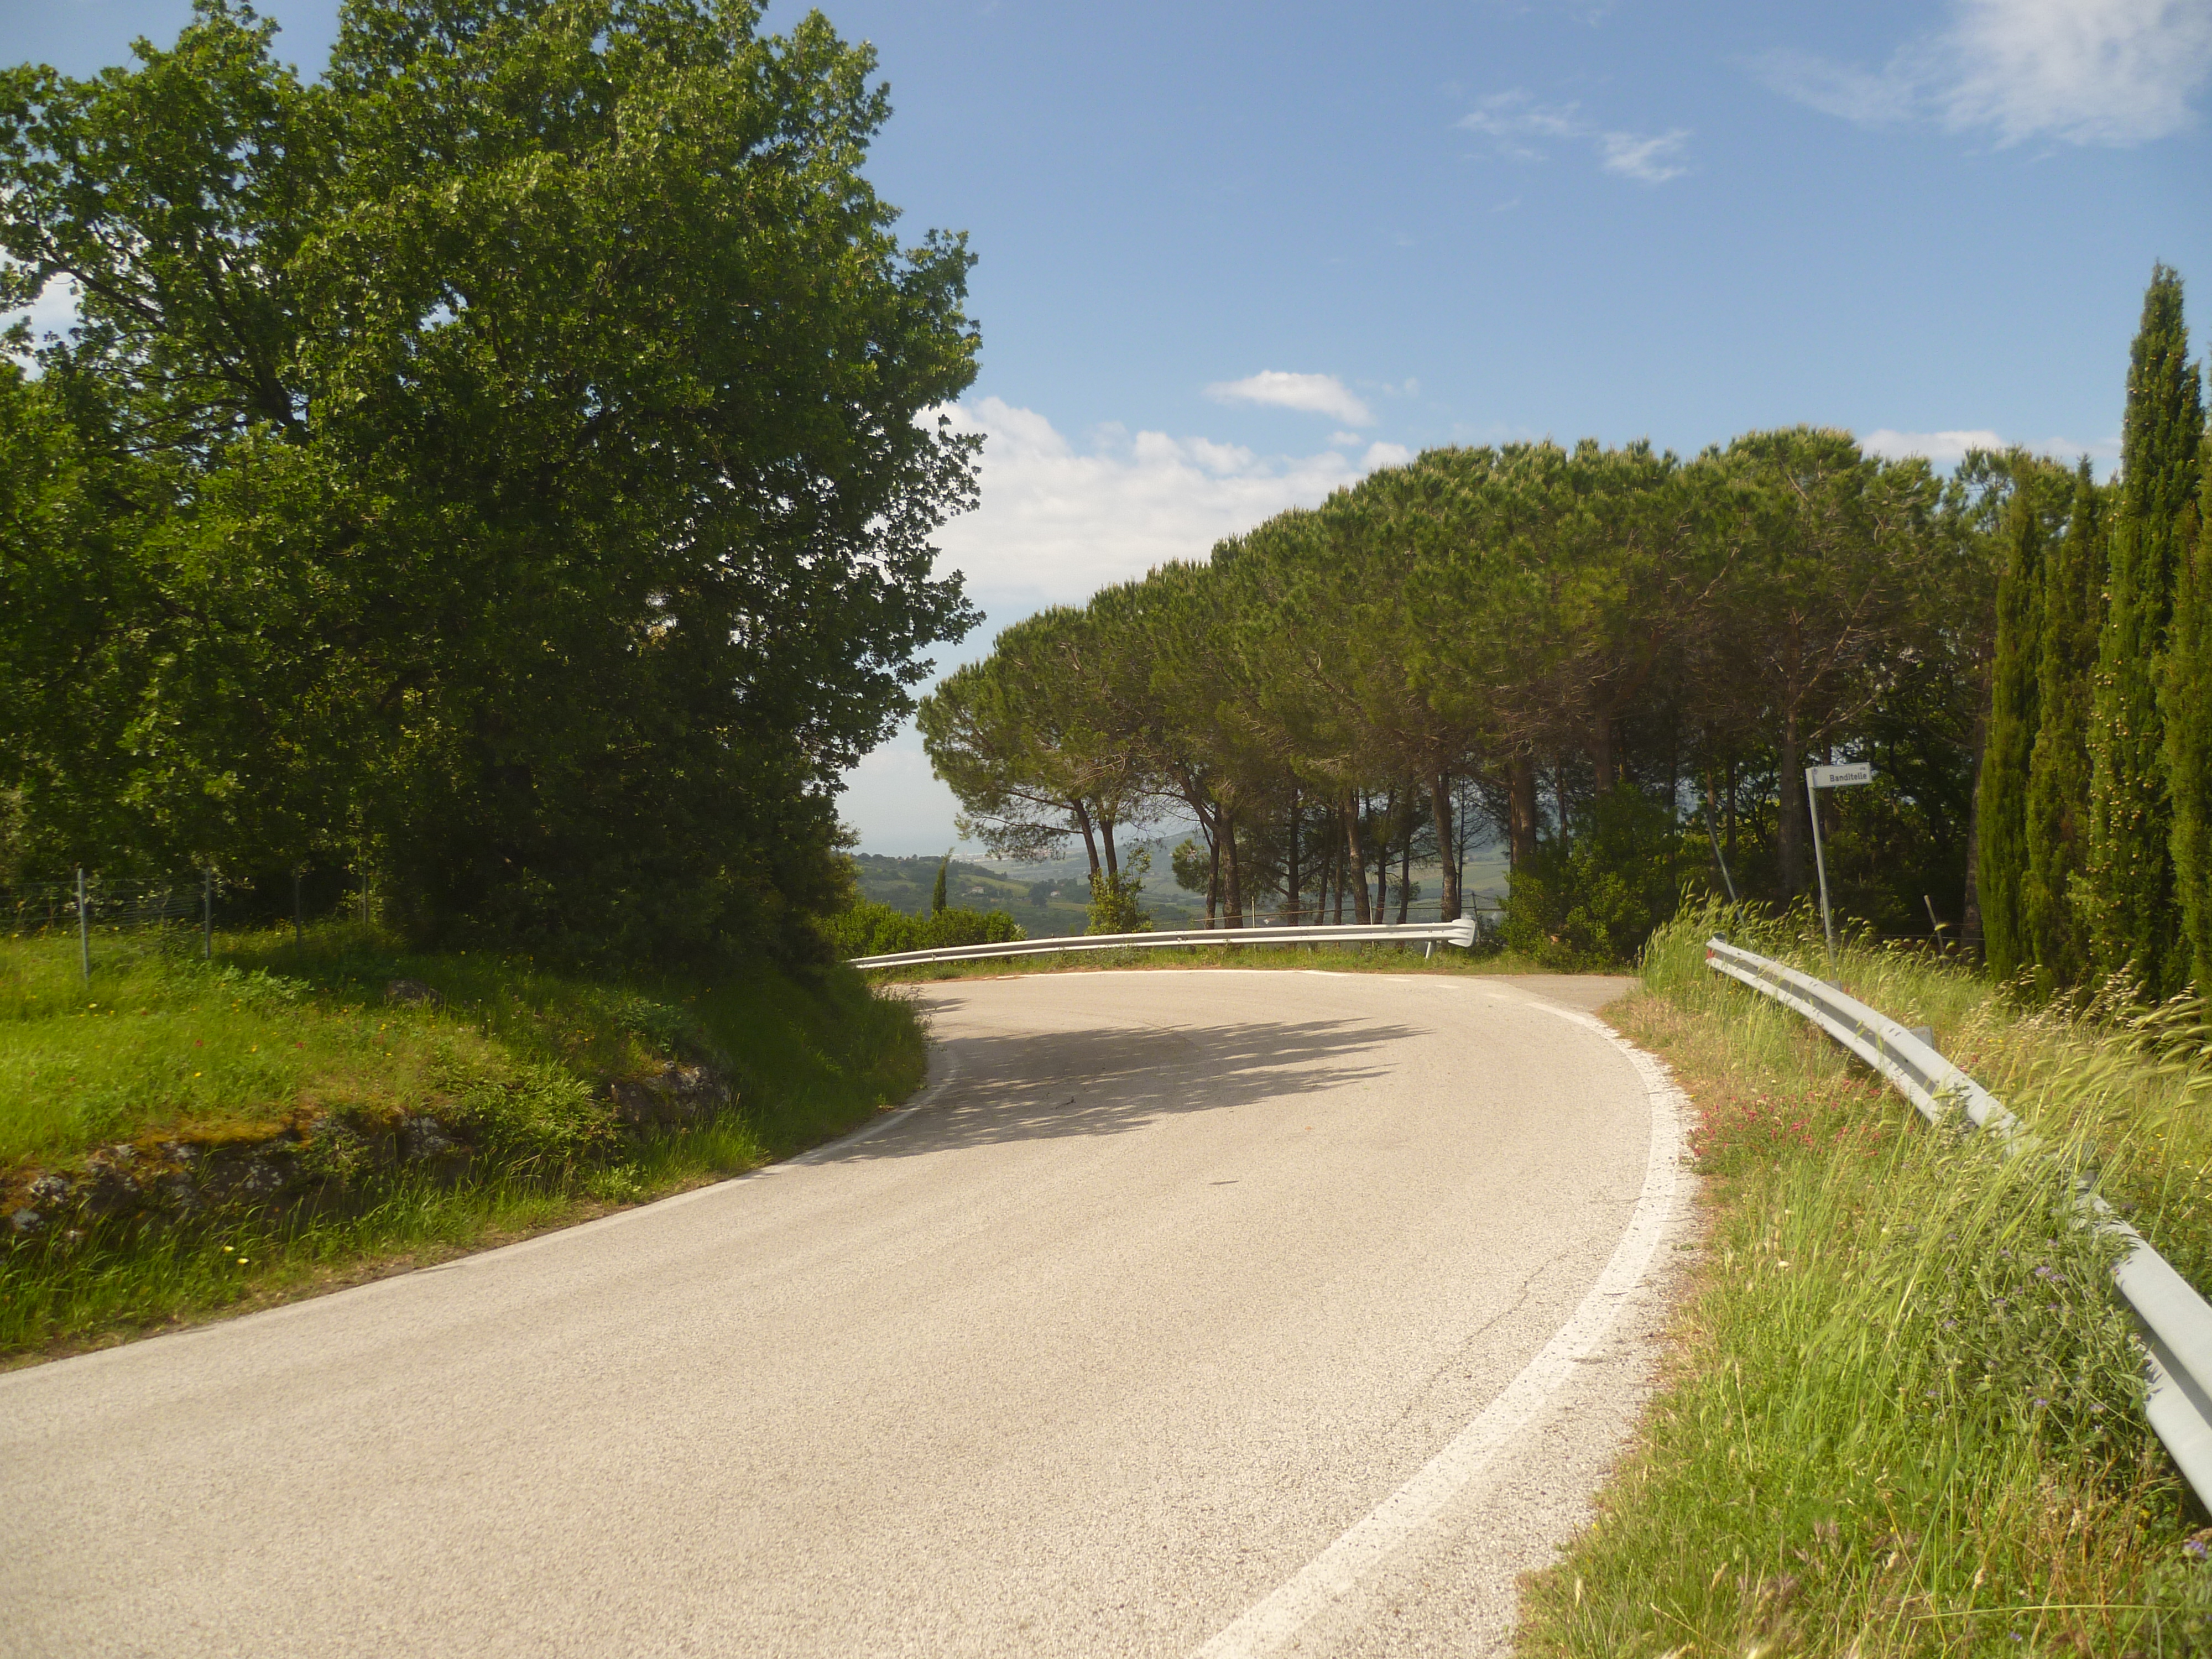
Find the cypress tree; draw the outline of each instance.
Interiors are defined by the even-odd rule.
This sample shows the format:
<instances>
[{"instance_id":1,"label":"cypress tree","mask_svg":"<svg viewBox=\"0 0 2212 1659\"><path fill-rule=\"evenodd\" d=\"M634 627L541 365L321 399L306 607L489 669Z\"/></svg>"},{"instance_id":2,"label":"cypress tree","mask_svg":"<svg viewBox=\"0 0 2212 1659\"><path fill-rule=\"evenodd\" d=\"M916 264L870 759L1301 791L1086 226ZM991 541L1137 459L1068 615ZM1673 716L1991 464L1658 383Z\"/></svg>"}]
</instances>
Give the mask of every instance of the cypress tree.
<instances>
[{"instance_id":1,"label":"cypress tree","mask_svg":"<svg viewBox=\"0 0 2212 1659\"><path fill-rule=\"evenodd\" d=\"M2038 696L2039 720L2031 763L2025 827L2028 869L2021 889L2024 924L2038 991L2045 996L2083 982L2090 970L2089 942L2072 890L2081 879L2087 853L2087 806L2091 779L2088 733L2106 574L2103 490L2096 484L2086 456L2078 465L2065 531L2045 556Z\"/></svg>"},{"instance_id":2,"label":"cypress tree","mask_svg":"<svg viewBox=\"0 0 2212 1659\"><path fill-rule=\"evenodd\" d=\"M942 913L947 908L949 866L953 849L948 848L936 873L931 900L931 915L935 915Z\"/></svg>"},{"instance_id":3,"label":"cypress tree","mask_svg":"<svg viewBox=\"0 0 2212 1659\"><path fill-rule=\"evenodd\" d=\"M2107 972L2130 971L2154 998L2170 994L2189 976L2171 850L2172 821L2157 687L2171 616L2184 510L2194 494L2203 417L2198 373L2189 359L2179 274L2155 265L2131 356L2123 436L2122 470L2112 519L2107 610L2100 637L2091 731L2092 780L2087 907L2097 967Z\"/></svg>"},{"instance_id":4,"label":"cypress tree","mask_svg":"<svg viewBox=\"0 0 2212 1659\"><path fill-rule=\"evenodd\" d=\"M2191 977L2200 992L2212 993L2212 488L2204 479L2212 471L2212 440L2201 439L2197 499L2187 515L2196 520L2177 581L2174 610L2160 688L2172 825L2172 853Z\"/></svg>"},{"instance_id":5,"label":"cypress tree","mask_svg":"<svg viewBox=\"0 0 2212 1659\"><path fill-rule=\"evenodd\" d=\"M1996 647L1991 672L1992 702L1978 787L1978 895L1985 954L1990 970L2002 981L2034 961L2022 898L2027 864L2027 805L2030 766L2039 726L2039 676L2045 548L2040 512L2031 478L2017 469L2001 524Z\"/></svg>"}]
</instances>

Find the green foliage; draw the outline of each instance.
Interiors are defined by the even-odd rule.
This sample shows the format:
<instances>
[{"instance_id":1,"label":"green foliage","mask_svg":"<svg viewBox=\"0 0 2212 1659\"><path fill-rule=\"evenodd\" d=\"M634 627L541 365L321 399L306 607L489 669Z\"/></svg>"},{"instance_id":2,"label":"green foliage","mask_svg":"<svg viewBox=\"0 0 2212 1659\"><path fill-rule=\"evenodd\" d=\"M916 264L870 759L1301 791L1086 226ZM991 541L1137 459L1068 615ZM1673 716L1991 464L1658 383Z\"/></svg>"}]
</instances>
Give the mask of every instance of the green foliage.
<instances>
[{"instance_id":1,"label":"green foliage","mask_svg":"<svg viewBox=\"0 0 2212 1659\"><path fill-rule=\"evenodd\" d=\"M2190 975L2172 852L2172 817L2158 685L2198 473L2198 447L2204 421L2199 376L2189 357L2180 279L2163 265L2155 267L2131 353L2118 489L2112 518L2108 606L2100 638L2091 724L2092 785L2088 855L2083 884L2095 958L2102 972L2130 972L2156 998L2179 988Z\"/></svg>"},{"instance_id":2,"label":"green foliage","mask_svg":"<svg viewBox=\"0 0 2212 1659\"><path fill-rule=\"evenodd\" d=\"M2172 857L2179 897L2187 975L2200 994L2212 994L2212 435L2202 441L2200 485L2197 501L2183 514L2187 548L2177 581L2173 619L2159 685L2169 795L2172 808Z\"/></svg>"},{"instance_id":3,"label":"green foliage","mask_svg":"<svg viewBox=\"0 0 2212 1659\"><path fill-rule=\"evenodd\" d=\"M1211 883L1212 869L1210 855L1192 839L1185 838L1172 849L1170 855L1170 870L1177 886L1184 890L1197 893L1206 893Z\"/></svg>"},{"instance_id":4,"label":"green foliage","mask_svg":"<svg viewBox=\"0 0 2212 1659\"><path fill-rule=\"evenodd\" d=\"M1150 849L1139 848L1132 853L1118 872L1098 871L1091 877L1091 900L1086 933L1096 936L1152 931L1152 921L1142 907L1143 877L1150 871Z\"/></svg>"},{"instance_id":5,"label":"green foliage","mask_svg":"<svg viewBox=\"0 0 2212 1659\"><path fill-rule=\"evenodd\" d=\"M949 848L938 868L932 892L930 908L932 915L941 915L947 908L947 884L952 850Z\"/></svg>"},{"instance_id":6,"label":"green foliage","mask_svg":"<svg viewBox=\"0 0 2212 1659\"><path fill-rule=\"evenodd\" d=\"M590 979L481 951L418 955L360 927L321 925L295 947L289 933L219 935L216 966L110 945L88 992L76 983L73 941L21 939L0 943L0 1176L33 1167L71 1169L93 1145L183 1135L205 1142L259 1139L311 1112L367 1129L401 1111L442 1124L476 1150L462 1178L375 1172L343 1133L308 1143L343 1188L316 1206L222 1214L204 1227L146 1228L125 1218L75 1242L44 1236L0 1253L0 1352L165 1322L204 1310L311 1291L395 1255L420 1260L591 1213L582 1201L633 1202L785 1155L847 1129L920 1085L927 1045L909 1006L873 995L859 975L837 968L792 975L761 963L699 981ZM617 1133L603 1086L608 1078L650 1073L672 1050L714 1062L731 1081L738 1107L706 1127L641 1136ZM383 989L392 978L419 979L445 998L439 1007L388 1005Z\"/></svg>"},{"instance_id":7,"label":"green foliage","mask_svg":"<svg viewBox=\"0 0 2212 1659\"><path fill-rule=\"evenodd\" d=\"M1012 941L1027 937L1024 930L1002 911L981 912L956 907L938 909L925 916L910 916L883 903L862 900L824 921L822 927L839 959Z\"/></svg>"},{"instance_id":8,"label":"green foliage","mask_svg":"<svg viewBox=\"0 0 2212 1659\"><path fill-rule=\"evenodd\" d=\"M1607 1012L1629 1036L1666 1058L1697 1106L1693 1145L1713 1215L1681 1307L1682 1349L1595 1525L1529 1588L1521 1649L1537 1655L1656 1656L1670 1650L1793 1653L2183 1652L2182 1627L2202 1616L2205 1591L2186 1565L2196 1516L2143 1419L2140 1347L2108 1281L2116 1244L2076 1223L2073 1184L2082 1163L2106 1159L2079 1106L2082 1043L2126 1066L2125 1046L2060 1022L2020 1020L1983 980L1915 955L1845 946L1839 969L1851 991L1902 1019L1936 1022L1945 1049L2035 1118L2040 1153L2011 1158L1972 1134L1933 1129L1794 1012L1743 990L1703 964L1703 939L1723 923L1755 950L1823 964L1816 929L1709 911L1685 915L1655 938L1644 964L1649 995Z\"/></svg>"},{"instance_id":9,"label":"green foliage","mask_svg":"<svg viewBox=\"0 0 2212 1659\"><path fill-rule=\"evenodd\" d=\"M969 256L957 236L905 246L859 168L889 109L870 49L842 42L817 14L769 37L753 8L690 0L356 0L324 76L303 82L273 59L270 25L229 0L201 0L175 45L89 82L25 65L0 77L0 309L64 278L80 289L82 326L40 349L40 379L0 376L0 782L18 797L32 872L213 863L245 873L313 860L374 870L390 909L421 939L495 939L569 958L714 960L759 946L803 955L842 894L832 802L836 778L908 709L921 650L973 624L957 580L933 577L930 533L974 498L974 441L916 417L969 384L977 341L961 309Z\"/></svg>"},{"instance_id":10,"label":"green foliage","mask_svg":"<svg viewBox=\"0 0 2212 1659\"><path fill-rule=\"evenodd\" d=\"M2085 920L2072 898L2086 872L2091 778L2088 731L2106 571L2103 491L2096 485L2085 457L2076 470L2064 535L2045 556L2037 700L2039 719L2032 757L2025 822L2027 869L2021 883L2022 924L2037 989L2043 997L2084 981L2092 962Z\"/></svg>"},{"instance_id":11,"label":"green foliage","mask_svg":"<svg viewBox=\"0 0 2212 1659\"><path fill-rule=\"evenodd\" d=\"M1669 813L1635 791L1617 787L1598 799L1589 830L1565 846L1553 841L1514 867L1505 912L1504 942L1508 949L1565 970L1632 963L1655 928L1674 915L1686 883L1706 863L1695 843L1678 830Z\"/></svg>"},{"instance_id":12,"label":"green foliage","mask_svg":"<svg viewBox=\"0 0 2212 1659\"><path fill-rule=\"evenodd\" d=\"M2026 896L2028 860L2027 800L2033 751L2040 725L2040 673L2047 571L2070 505L2073 479L2062 468L2016 451L2007 457L2006 496L1996 538L2001 558L1996 593L1991 707L1978 783L1978 895L1985 952L1992 973L2006 980L2035 960Z\"/></svg>"}]
</instances>

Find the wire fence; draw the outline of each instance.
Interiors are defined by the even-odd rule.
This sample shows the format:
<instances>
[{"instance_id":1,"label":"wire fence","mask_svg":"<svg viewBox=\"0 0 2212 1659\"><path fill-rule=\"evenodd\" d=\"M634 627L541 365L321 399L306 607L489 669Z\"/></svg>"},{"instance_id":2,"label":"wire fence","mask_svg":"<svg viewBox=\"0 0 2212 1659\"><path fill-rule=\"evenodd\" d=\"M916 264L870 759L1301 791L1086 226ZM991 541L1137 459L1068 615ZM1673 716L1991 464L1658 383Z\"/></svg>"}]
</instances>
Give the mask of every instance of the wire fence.
<instances>
[{"instance_id":1,"label":"wire fence","mask_svg":"<svg viewBox=\"0 0 2212 1659\"><path fill-rule=\"evenodd\" d=\"M114 878L81 871L69 882L19 884L0 889L0 935L11 939L73 936L78 943L82 970L89 980L95 943L136 934L142 945L149 938L163 951L210 956L217 882L211 871L171 878Z\"/></svg>"},{"instance_id":2,"label":"wire fence","mask_svg":"<svg viewBox=\"0 0 2212 1659\"><path fill-rule=\"evenodd\" d=\"M88 981L98 947L129 939L134 951L151 946L164 954L196 955L211 960L216 922L291 925L297 939L309 915L319 917L331 911L331 894L308 889L331 887L332 878L323 872L299 870L253 881L231 879L210 868L169 876L117 878L81 869L68 881L0 884L0 939L72 938L77 942L81 969ZM356 883L336 901L348 913L357 907L364 921L374 913L371 891Z\"/></svg>"}]
</instances>

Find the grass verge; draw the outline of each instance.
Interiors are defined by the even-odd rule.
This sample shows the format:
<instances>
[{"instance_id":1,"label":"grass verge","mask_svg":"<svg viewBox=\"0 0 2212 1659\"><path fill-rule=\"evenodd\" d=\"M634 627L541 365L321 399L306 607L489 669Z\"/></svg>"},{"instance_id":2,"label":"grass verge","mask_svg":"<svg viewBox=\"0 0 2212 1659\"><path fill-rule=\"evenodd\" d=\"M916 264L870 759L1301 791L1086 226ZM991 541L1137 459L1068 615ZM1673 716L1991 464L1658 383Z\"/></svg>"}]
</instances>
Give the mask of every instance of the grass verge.
<instances>
[{"instance_id":1,"label":"grass verge","mask_svg":"<svg viewBox=\"0 0 2212 1659\"><path fill-rule=\"evenodd\" d=\"M2142 1421L2141 1352L2109 1284L2112 1244L2074 1224L2070 1183L2085 1164L2140 1193L2145 1214L2179 1243L2198 1226L2170 1114L2196 1096L2170 1012L2162 1027L2098 1012L2023 1013L1973 976L1924 960L1854 946L1836 975L1858 995L1909 1023L1934 1022L1946 1048L2033 1123L2049 1155L2006 1159L1972 1134L1927 1128L1895 1095L1796 1016L1704 968L1708 917L1688 917L1653 940L1639 994L1607 1011L1624 1034L1667 1059L1694 1103L1708 1212L1703 1263L1677 1316L1669 1366L1634 1449L1601 1498L1599 1517L1558 1565L1526 1584L1522 1650L1543 1655L2197 1654L2212 1652L2212 1571L2203 1566L2203 1518ZM1813 966L1801 924L1785 923L1739 942Z\"/></svg>"},{"instance_id":2,"label":"grass verge","mask_svg":"<svg viewBox=\"0 0 2212 1659\"><path fill-rule=\"evenodd\" d=\"M347 1186L341 1201L227 1210L197 1218L133 1215L67 1238L52 1231L0 1247L0 1360L52 1356L220 1312L262 1306L495 1244L753 1168L841 1133L918 1087L927 1070L926 1038L914 1009L842 967L798 977L761 965L708 984L649 975L617 982L543 971L525 958L410 953L371 929L331 924L294 944L289 933L222 937L212 965L126 940L103 950L89 988L78 980L72 940L0 941L0 1172L71 1171L116 1146L186 1137L200 1146L251 1142L287 1125L323 1117L352 1122L418 1119L466 1128L478 1152L460 1175L403 1169ZM620 1133L605 1089L678 1056L707 1060L732 1084L736 1106L697 1127ZM385 992L398 979L434 988L437 1006L393 1006Z\"/></svg>"}]
</instances>

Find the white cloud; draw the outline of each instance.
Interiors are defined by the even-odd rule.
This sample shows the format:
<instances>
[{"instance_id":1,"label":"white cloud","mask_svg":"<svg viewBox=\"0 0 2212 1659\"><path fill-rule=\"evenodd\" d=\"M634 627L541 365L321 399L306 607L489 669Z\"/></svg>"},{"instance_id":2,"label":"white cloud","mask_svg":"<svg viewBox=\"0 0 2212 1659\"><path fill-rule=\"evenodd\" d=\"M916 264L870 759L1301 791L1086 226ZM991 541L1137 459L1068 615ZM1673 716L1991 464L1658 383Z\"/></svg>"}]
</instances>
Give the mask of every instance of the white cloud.
<instances>
[{"instance_id":1,"label":"white cloud","mask_svg":"<svg viewBox=\"0 0 2212 1659\"><path fill-rule=\"evenodd\" d=\"M2199 0L1966 0L1953 38L1958 72L1944 99L1945 116L1953 127L1993 125L2008 143L2047 131L2079 143L2131 143L2181 131L2193 123L2191 99L2212 74L2212 9Z\"/></svg>"},{"instance_id":2,"label":"white cloud","mask_svg":"<svg viewBox=\"0 0 2212 1659\"><path fill-rule=\"evenodd\" d=\"M1937 33L1906 42L1878 72L1795 52L1771 52L1753 61L1752 68L1771 88L1822 112L1872 127L1923 118L1955 131L1991 131L2003 145L2045 136L2080 144L2130 145L2179 132L2195 125L2193 100L2212 76L2212 9L2201 0L1953 0L1948 24Z\"/></svg>"},{"instance_id":3,"label":"white cloud","mask_svg":"<svg viewBox=\"0 0 2212 1659\"><path fill-rule=\"evenodd\" d=\"M1612 132L1599 135L1603 170L1647 183L1658 184L1680 175L1687 168L1676 163L1687 137L1686 131L1678 129L1660 136L1641 138L1626 133Z\"/></svg>"},{"instance_id":4,"label":"white cloud","mask_svg":"<svg viewBox=\"0 0 2212 1659\"><path fill-rule=\"evenodd\" d=\"M1529 142L1539 139L1576 139L1586 136L1589 128L1579 117L1577 104L1540 105L1526 90L1516 89L1486 96L1458 124L1462 128L1493 138L1505 154L1527 161L1544 159L1544 152Z\"/></svg>"},{"instance_id":5,"label":"white cloud","mask_svg":"<svg viewBox=\"0 0 2212 1659\"><path fill-rule=\"evenodd\" d=\"M1038 413L988 398L946 410L958 430L984 434L981 505L940 532L940 569L959 568L988 619L986 626L937 659L939 672L985 656L997 631L1048 604L1079 604L1103 586L1137 577L1167 560L1203 560L1218 539L1250 528L1287 507L1315 505L1374 469L1410 462L1411 450L1376 441L1350 459L1358 433L1339 433L1331 450L1304 457L1265 457L1241 446L1108 427L1080 450ZM953 840L957 801L933 776L910 721L845 776L840 812L870 852L935 854Z\"/></svg>"},{"instance_id":6,"label":"white cloud","mask_svg":"<svg viewBox=\"0 0 2212 1659\"><path fill-rule=\"evenodd\" d=\"M1486 96L1457 125L1491 138L1502 154L1522 161L1547 160L1545 141L1588 142L1595 146L1603 171L1655 185L1677 177L1688 169L1680 163L1689 133L1679 128L1658 136L1601 128L1583 118L1578 103L1540 104L1526 90L1516 89Z\"/></svg>"},{"instance_id":7,"label":"white cloud","mask_svg":"<svg viewBox=\"0 0 2212 1659\"><path fill-rule=\"evenodd\" d=\"M1207 396L1218 402L1259 404L1329 416L1352 426L1372 425L1374 418L1366 404L1334 376L1267 370L1239 380L1211 384L1205 389Z\"/></svg>"},{"instance_id":8,"label":"white cloud","mask_svg":"<svg viewBox=\"0 0 2212 1659\"><path fill-rule=\"evenodd\" d=\"M1915 108L1914 88L1894 73L1871 73L1852 66L1836 64L1812 54L1784 50L1768 52L1753 59L1751 65L1759 78L1772 89L1820 112L1868 126L1895 125L1911 118Z\"/></svg>"},{"instance_id":9,"label":"white cloud","mask_svg":"<svg viewBox=\"0 0 2212 1659\"><path fill-rule=\"evenodd\" d=\"M1915 433L1881 428L1858 437L1862 450L1892 460L1920 456L1942 466L1954 466L1972 449L2001 452L2012 446L2003 436L1989 429L1965 429ZM2094 460L2109 460L2118 456L2118 439L2082 443L2062 436L2021 443L2022 448L2069 462L2086 453Z\"/></svg>"},{"instance_id":10,"label":"white cloud","mask_svg":"<svg viewBox=\"0 0 2212 1659\"><path fill-rule=\"evenodd\" d=\"M1859 438L1860 447L1867 453L1894 460L1919 456L1942 465L1954 465L1971 449L2001 451L2008 446L1999 434L1985 429L1911 433L1881 428Z\"/></svg>"},{"instance_id":11,"label":"white cloud","mask_svg":"<svg viewBox=\"0 0 2212 1659\"><path fill-rule=\"evenodd\" d=\"M1374 469L1408 462L1413 453L1400 445L1373 443L1354 459L1345 446L1304 457L1263 456L1241 446L1109 427L1080 451L1037 412L988 398L948 410L957 429L984 434L981 506L940 532L941 566L963 570L971 591L1000 627L1045 604L1079 603L1102 586L1136 577L1169 560L1203 560L1218 539L1247 530L1285 507L1313 505Z\"/></svg>"}]
</instances>

